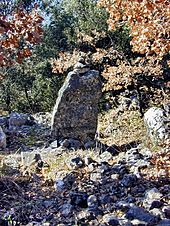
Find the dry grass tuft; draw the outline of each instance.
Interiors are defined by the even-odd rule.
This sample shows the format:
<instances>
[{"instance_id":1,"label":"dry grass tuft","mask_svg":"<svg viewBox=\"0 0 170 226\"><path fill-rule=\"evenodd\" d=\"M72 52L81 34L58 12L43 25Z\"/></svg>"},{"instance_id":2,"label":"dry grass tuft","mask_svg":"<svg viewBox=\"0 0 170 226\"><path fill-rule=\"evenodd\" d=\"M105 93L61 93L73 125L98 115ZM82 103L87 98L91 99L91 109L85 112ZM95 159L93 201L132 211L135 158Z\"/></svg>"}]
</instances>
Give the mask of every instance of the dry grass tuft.
<instances>
[{"instance_id":1,"label":"dry grass tuft","mask_svg":"<svg viewBox=\"0 0 170 226\"><path fill-rule=\"evenodd\" d=\"M143 120L140 116L140 113L136 111L127 111L118 114L115 110L110 110L109 112L103 115L101 114L99 118L99 124L98 129L100 134L102 134L101 141L102 142L107 144L108 145L114 145L112 144L119 146L119 147L125 144L130 144L136 142L136 143L140 142L141 143L145 141L146 139L146 129L145 129Z\"/></svg>"}]
</instances>

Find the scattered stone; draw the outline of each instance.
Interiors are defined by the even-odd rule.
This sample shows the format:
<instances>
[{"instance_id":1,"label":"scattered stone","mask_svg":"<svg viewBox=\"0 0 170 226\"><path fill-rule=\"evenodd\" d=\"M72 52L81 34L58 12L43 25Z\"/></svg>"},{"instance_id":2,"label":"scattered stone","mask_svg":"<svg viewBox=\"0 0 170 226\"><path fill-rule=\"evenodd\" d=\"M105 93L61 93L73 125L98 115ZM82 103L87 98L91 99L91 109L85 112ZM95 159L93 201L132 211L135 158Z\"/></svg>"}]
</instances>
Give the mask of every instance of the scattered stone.
<instances>
[{"instance_id":1,"label":"scattered stone","mask_svg":"<svg viewBox=\"0 0 170 226\"><path fill-rule=\"evenodd\" d=\"M88 197L87 193L83 192L77 192L79 193L74 192L70 192L71 205L72 204L74 206L78 206L82 208L87 208L88 206L87 201Z\"/></svg>"},{"instance_id":2,"label":"scattered stone","mask_svg":"<svg viewBox=\"0 0 170 226\"><path fill-rule=\"evenodd\" d=\"M135 219L131 221L132 225L135 226L146 226L149 224L146 222L141 220Z\"/></svg>"},{"instance_id":3,"label":"scattered stone","mask_svg":"<svg viewBox=\"0 0 170 226\"><path fill-rule=\"evenodd\" d=\"M69 140L67 139L62 140L64 141L60 141L60 146L65 148L69 148L70 144Z\"/></svg>"},{"instance_id":4,"label":"scattered stone","mask_svg":"<svg viewBox=\"0 0 170 226\"><path fill-rule=\"evenodd\" d=\"M90 209L88 208L82 211L78 214L78 219L81 220L80 223L80 225L85 225L82 223L89 221L87 222L92 222L92 221L96 223L91 225L99 225L98 221L97 223L96 220L99 216L100 214L101 216L102 212L101 210L97 208L98 209Z\"/></svg>"},{"instance_id":5,"label":"scattered stone","mask_svg":"<svg viewBox=\"0 0 170 226\"><path fill-rule=\"evenodd\" d=\"M150 160L152 158L153 154L153 152L147 148L143 148L145 149L140 150L140 152L142 155L144 160Z\"/></svg>"},{"instance_id":6,"label":"scattered stone","mask_svg":"<svg viewBox=\"0 0 170 226\"><path fill-rule=\"evenodd\" d=\"M65 187L65 184L63 180L61 179L57 179L54 183L54 187L56 191L60 193L64 191Z\"/></svg>"},{"instance_id":7,"label":"scattered stone","mask_svg":"<svg viewBox=\"0 0 170 226\"><path fill-rule=\"evenodd\" d=\"M98 201L96 196L94 195L90 195L87 200L88 209L89 208L97 208L98 206Z\"/></svg>"},{"instance_id":8,"label":"scattered stone","mask_svg":"<svg viewBox=\"0 0 170 226\"><path fill-rule=\"evenodd\" d=\"M98 172L104 175L106 172L110 171L110 167L107 162L103 162L98 166L97 170Z\"/></svg>"},{"instance_id":9,"label":"scattered stone","mask_svg":"<svg viewBox=\"0 0 170 226\"><path fill-rule=\"evenodd\" d=\"M94 220L100 216L104 215L103 214L103 211L101 209L97 208L87 208L87 210L86 210L88 215L88 219L90 220Z\"/></svg>"},{"instance_id":10,"label":"scattered stone","mask_svg":"<svg viewBox=\"0 0 170 226\"><path fill-rule=\"evenodd\" d=\"M39 161L40 159L41 161L41 154L35 151L30 151L32 152L28 151L25 151L27 152L21 152L21 164L24 168L27 167L31 166L32 164Z\"/></svg>"},{"instance_id":11,"label":"scattered stone","mask_svg":"<svg viewBox=\"0 0 170 226\"><path fill-rule=\"evenodd\" d=\"M90 164L96 162L90 157L86 156L84 159L85 166L86 164L87 166L90 165Z\"/></svg>"},{"instance_id":12,"label":"scattered stone","mask_svg":"<svg viewBox=\"0 0 170 226\"><path fill-rule=\"evenodd\" d=\"M52 148L53 149L54 147L54 149L58 147L58 141L56 140L54 141L50 144L51 149Z\"/></svg>"},{"instance_id":13,"label":"scattered stone","mask_svg":"<svg viewBox=\"0 0 170 226\"><path fill-rule=\"evenodd\" d=\"M44 208L49 208L53 206L54 202L50 200L46 200L42 202L44 203L42 204L46 207Z\"/></svg>"},{"instance_id":14,"label":"scattered stone","mask_svg":"<svg viewBox=\"0 0 170 226\"><path fill-rule=\"evenodd\" d=\"M113 214L106 214L104 215L102 221L103 219L103 223L106 223L108 225L116 226L120 225L119 222L118 218Z\"/></svg>"},{"instance_id":15,"label":"scattered stone","mask_svg":"<svg viewBox=\"0 0 170 226\"><path fill-rule=\"evenodd\" d=\"M123 180L122 178L121 182L125 187L131 187L135 185L137 181L137 176L133 174L126 174L123 176Z\"/></svg>"},{"instance_id":16,"label":"scattered stone","mask_svg":"<svg viewBox=\"0 0 170 226\"><path fill-rule=\"evenodd\" d=\"M138 161L136 160L141 160L142 156L139 152L137 148L133 148L129 150L128 150L125 155L126 163L127 161L129 165L133 165Z\"/></svg>"},{"instance_id":17,"label":"scattered stone","mask_svg":"<svg viewBox=\"0 0 170 226\"><path fill-rule=\"evenodd\" d=\"M71 204L67 203L63 205L60 207L61 214L66 217L67 217L71 214L73 210L73 206Z\"/></svg>"},{"instance_id":18,"label":"scattered stone","mask_svg":"<svg viewBox=\"0 0 170 226\"><path fill-rule=\"evenodd\" d=\"M119 176L123 176L123 175L128 173L128 170L125 165L123 165L119 163L118 164L114 164L112 167L112 172L121 175Z\"/></svg>"},{"instance_id":19,"label":"scattered stone","mask_svg":"<svg viewBox=\"0 0 170 226\"><path fill-rule=\"evenodd\" d=\"M84 148L87 149L94 148L96 144L95 145L95 141L89 141L84 144Z\"/></svg>"},{"instance_id":20,"label":"scattered stone","mask_svg":"<svg viewBox=\"0 0 170 226\"><path fill-rule=\"evenodd\" d=\"M73 157L73 158L67 160L66 162L67 166L71 169L76 169L81 168L84 164L83 160L78 156L77 157Z\"/></svg>"},{"instance_id":21,"label":"scattered stone","mask_svg":"<svg viewBox=\"0 0 170 226\"><path fill-rule=\"evenodd\" d=\"M125 218L132 220L136 219L140 221L147 222L145 223L153 225L156 224L158 222L158 218L155 216L151 214L144 209L140 207L133 205L133 207L132 205L128 211L127 211L125 216L127 217Z\"/></svg>"},{"instance_id":22,"label":"scattered stone","mask_svg":"<svg viewBox=\"0 0 170 226\"><path fill-rule=\"evenodd\" d=\"M164 213L166 218L170 219L170 205L166 205L168 206L164 206L162 209L163 213Z\"/></svg>"},{"instance_id":23,"label":"scattered stone","mask_svg":"<svg viewBox=\"0 0 170 226\"><path fill-rule=\"evenodd\" d=\"M14 112L13 111L10 115L9 122L9 129L14 129L21 126L28 124L31 120L30 121L30 116L27 114L20 113Z\"/></svg>"},{"instance_id":24,"label":"scattered stone","mask_svg":"<svg viewBox=\"0 0 170 226\"><path fill-rule=\"evenodd\" d=\"M70 148L73 149L77 150L77 149L81 148L81 144L79 140L75 139L70 139L72 138L68 139L69 145Z\"/></svg>"},{"instance_id":25,"label":"scattered stone","mask_svg":"<svg viewBox=\"0 0 170 226\"><path fill-rule=\"evenodd\" d=\"M148 202L149 207L148 205L149 209L159 208L163 206L163 202L158 200L151 200L149 201ZM150 205L149 206L149 204L150 204Z\"/></svg>"},{"instance_id":26,"label":"scattered stone","mask_svg":"<svg viewBox=\"0 0 170 226\"><path fill-rule=\"evenodd\" d=\"M97 163L90 163L88 166L88 170L89 172L93 172L95 169L97 165Z\"/></svg>"},{"instance_id":27,"label":"scattered stone","mask_svg":"<svg viewBox=\"0 0 170 226\"><path fill-rule=\"evenodd\" d=\"M159 210L159 206L158 208L154 208L149 211L150 213L158 217L159 219L164 218L163 213L161 210L160 208Z\"/></svg>"},{"instance_id":28,"label":"scattered stone","mask_svg":"<svg viewBox=\"0 0 170 226\"><path fill-rule=\"evenodd\" d=\"M111 175L111 179L116 180L120 179L119 178L119 174L114 173Z\"/></svg>"},{"instance_id":29,"label":"scattered stone","mask_svg":"<svg viewBox=\"0 0 170 226\"><path fill-rule=\"evenodd\" d=\"M102 178L102 174L99 172L91 172L90 176L90 180L94 181L95 182L99 182Z\"/></svg>"},{"instance_id":30,"label":"scattered stone","mask_svg":"<svg viewBox=\"0 0 170 226\"><path fill-rule=\"evenodd\" d=\"M112 196L108 194L102 194L99 198L100 205L101 204L106 205L108 204L108 205L112 203L113 203L114 199L113 196Z\"/></svg>"},{"instance_id":31,"label":"scattered stone","mask_svg":"<svg viewBox=\"0 0 170 226\"><path fill-rule=\"evenodd\" d=\"M160 200L161 199L163 195L161 194L157 188L154 188L147 190L145 194L146 199L153 200Z\"/></svg>"},{"instance_id":32,"label":"scattered stone","mask_svg":"<svg viewBox=\"0 0 170 226\"><path fill-rule=\"evenodd\" d=\"M114 156L118 154L119 153L116 147L114 146L110 146L106 148L106 152L107 151L113 155L111 156Z\"/></svg>"},{"instance_id":33,"label":"scattered stone","mask_svg":"<svg viewBox=\"0 0 170 226\"><path fill-rule=\"evenodd\" d=\"M156 226L170 226L170 220L168 219L164 219L160 221Z\"/></svg>"},{"instance_id":34,"label":"scattered stone","mask_svg":"<svg viewBox=\"0 0 170 226\"><path fill-rule=\"evenodd\" d=\"M151 189L146 191L145 196L145 198L143 202L143 206L147 209L150 210L155 208L159 208L163 205L163 201L162 203L161 199L163 195L159 192L157 188L153 188Z\"/></svg>"},{"instance_id":35,"label":"scattered stone","mask_svg":"<svg viewBox=\"0 0 170 226\"><path fill-rule=\"evenodd\" d=\"M126 201L118 201L116 204L116 208L124 212L125 211L129 210L130 208L130 203L129 203Z\"/></svg>"},{"instance_id":36,"label":"scattered stone","mask_svg":"<svg viewBox=\"0 0 170 226\"><path fill-rule=\"evenodd\" d=\"M122 226L133 226L133 224L128 220L124 218L120 218L119 220L119 224ZM138 226L139 226L139 225L138 224Z\"/></svg>"},{"instance_id":37,"label":"scattered stone","mask_svg":"<svg viewBox=\"0 0 170 226\"><path fill-rule=\"evenodd\" d=\"M14 209L13 213L10 217L16 216L20 217L19 212L22 208L24 220L18 220L23 222L27 222L27 213L30 212L28 216L32 225L46 225L47 221L51 225L85 225L97 225L104 226L109 225L132 226L155 226L153 225L165 226L169 225L170 214L169 207L170 204L169 199L169 178L164 178L159 181L148 180L147 178L143 178L145 171L140 170L150 165L150 160L153 154L149 149L146 149L142 146L118 153L116 146L109 147L105 145L101 152L94 152L91 159L91 149L84 153L82 150L86 144L96 143L88 137L85 144L78 138L68 137L52 141L51 137L46 136L48 139L42 147L32 146L34 147L25 146L21 146L23 151L17 155L15 161L10 158L4 158L3 164L9 168L13 168L19 171L20 164L22 158L22 163L25 167L29 167L32 163L39 168L45 181L43 181L40 174L33 173L29 182L24 183L26 178L22 176L21 181L13 183L11 179L5 179L5 181L0 181L0 188L5 190L5 196L1 201L0 222L1 216L5 215L3 207L3 202L7 200L8 189L11 196L14 191L14 199L18 200L21 193L22 197L26 203L26 208L20 207L17 202L16 207L9 203L9 207ZM51 155L61 164L61 169L57 164L57 169L52 170L49 175L51 183L45 183L47 182L42 169L49 160L49 167ZM14 140L19 134L24 138L31 131L27 125L17 126L17 133L7 133L8 137L14 135ZM27 197L23 196L23 192L18 192L20 186L26 194L29 194L32 201L27 203ZM41 125L31 127L37 129L41 129ZM34 205L36 205L40 211L35 210ZM80 149L78 151L68 149ZM57 178L53 181L55 174ZM82 72L81 76L85 76ZM8 183L11 183L9 187Z\"/></svg>"},{"instance_id":38,"label":"scattered stone","mask_svg":"<svg viewBox=\"0 0 170 226\"><path fill-rule=\"evenodd\" d=\"M100 156L101 161L103 162L107 162L113 158L112 154L108 151L104 151Z\"/></svg>"},{"instance_id":39,"label":"scattered stone","mask_svg":"<svg viewBox=\"0 0 170 226\"><path fill-rule=\"evenodd\" d=\"M51 122L52 114L48 112L39 112L33 115L33 116L38 124L49 126L51 125Z\"/></svg>"},{"instance_id":40,"label":"scattered stone","mask_svg":"<svg viewBox=\"0 0 170 226\"><path fill-rule=\"evenodd\" d=\"M71 139L61 139L59 142L60 147L68 149L72 149L76 150L80 148L81 148L82 145L81 144L79 140L70 138Z\"/></svg>"},{"instance_id":41,"label":"scattered stone","mask_svg":"<svg viewBox=\"0 0 170 226\"><path fill-rule=\"evenodd\" d=\"M5 157L4 156L3 163L3 167L8 168L8 170L11 170L16 173L17 172L19 172L20 164L20 155L14 154L16 155L9 155Z\"/></svg>"}]
</instances>

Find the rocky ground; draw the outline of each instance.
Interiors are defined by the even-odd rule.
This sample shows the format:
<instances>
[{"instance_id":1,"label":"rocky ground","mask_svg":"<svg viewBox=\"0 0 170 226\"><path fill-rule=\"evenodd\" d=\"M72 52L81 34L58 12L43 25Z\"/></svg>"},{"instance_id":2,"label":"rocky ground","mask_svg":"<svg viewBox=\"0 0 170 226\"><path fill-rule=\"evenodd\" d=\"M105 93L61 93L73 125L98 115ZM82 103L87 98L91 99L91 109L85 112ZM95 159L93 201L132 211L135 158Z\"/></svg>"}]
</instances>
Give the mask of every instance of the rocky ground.
<instances>
[{"instance_id":1,"label":"rocky ground","mask_svg":"<svg viewBox=\"0 0 170 226\"><path fill-rule=\"evenodd\" d=\"M48 119L51 117L41 114L34 116L37 120L31 120L24 125L19 127L18 131L12 129L7 131L7 147L6 151L2 151L0 156L1 162L0 173L1 171L0 186L0 225L63 225L67 226L80 225L98 225L102 226L106 225L139 226L166 226L170 225L170 158L168 146L153 146L149 141L143 122L138 112L127 110L120 114L111 109L107 114L100 115L99 122L99 133L96 138L96 141L90 144L86 144L85 151L77 141L70 139L63 140L60 144L51 138ZM1 118L1 125L7 120Z\"/></svg>"}]
</instances>

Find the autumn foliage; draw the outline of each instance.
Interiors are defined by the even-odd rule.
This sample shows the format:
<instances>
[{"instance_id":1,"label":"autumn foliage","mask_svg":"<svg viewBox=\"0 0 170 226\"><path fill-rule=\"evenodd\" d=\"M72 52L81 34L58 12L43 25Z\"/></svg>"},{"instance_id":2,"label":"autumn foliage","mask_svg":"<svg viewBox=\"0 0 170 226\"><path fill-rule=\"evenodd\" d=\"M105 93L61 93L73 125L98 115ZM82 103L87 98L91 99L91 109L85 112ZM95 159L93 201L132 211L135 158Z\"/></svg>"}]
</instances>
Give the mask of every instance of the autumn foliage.
<instances>
[{"instance_id":1,"label":"autumn foliage","mask_svg":"<svg viewBox=\"0 0 170 226\"><path fill-rule=\"evenodd\" d=\"M125 54L115 50L114 45L106 48L98 48L95 44L94 40L97 38L101 38L99 34L95 34L95 38L84 34L81 37L81 41L90 45L92 45L95 51L89 54L91 64L97 68L101 73L106 82L104 84L104 91L117 90L133 85L140 76L149 77L162 77L164 68L162 66L162 62L163 57L170 52L170 0L100 0L98 3L99 7L105 7L109 14L108 24L111 31L116 30L128 29L131 39L130 43L132 47L132 51L138 54L139 57L135 59L125 56ZM53 68L54 72L61 73L73 66L79 51L77 49L77 54L75 51L72 55L69 53L60 53L58 59L53 61ZM166 67L170 66L170 61L167 60Z\"/></svg>"},{"instance_id":2,"label":"autumn foliage","mask_svg":"<svg viewBox=\"0 0 170 226\"><path fill-rule=\"evenodd\" d=\"M163 71L161 64L155 65L154 60L146 61L144 57L131 58L127 57L123 52L124 51L117 50L111 46L107 48L100 48L96 47L96 39L101 40L107 36L107 34L103 32L102 34L100 33L94 32L94 37L83 34L81 34L79 41L81 45L81 42L93 47L93 52L82 52L78 49L76 49L72 52L60 52L57 58L53 60L52 65L54 73L62 74L67 72L72 69L75 64L80 57L84 55L88 63L95 69L99 70L104 80L103 91L120 90L124 88L128 88L128 86L132 86L135 84L139 77L162 77Z\"/></svg>"},{"instance_id":3,"label":"autumn foliage","mask_svg":"<svg viewBox=\"0 0 170 226\"><path fill-rule=\"evenodd\" d=\"M163 56L170 51L170 1L168 0L108 0L99 0L99 6L105 7L109 13L109 17L108 22L110 30L113 30L117 28L121 27L125 25L130 28L130 34L132 38L131 43L134 52L138 52L142 54L146 54L147 57L154 56L161 60Z\"/></svg>"},{"instance_id":4,"label":"autumn foliage","mask_svg":"<svg viewBox=\"0 0 170 226\"><path fill-rule=\"evenodd\" d=\"M22 9L18 9L15 13L14 11L11 15L0 15L0 66L2 67L11 65L17 62L22 64L23 58L31 56L31 52L32 46L40 42L43 31L41 27L41 25L43 18L37 13L35 9L30 12L25 11L27 10Z\"/></svg>"}]
</instances>

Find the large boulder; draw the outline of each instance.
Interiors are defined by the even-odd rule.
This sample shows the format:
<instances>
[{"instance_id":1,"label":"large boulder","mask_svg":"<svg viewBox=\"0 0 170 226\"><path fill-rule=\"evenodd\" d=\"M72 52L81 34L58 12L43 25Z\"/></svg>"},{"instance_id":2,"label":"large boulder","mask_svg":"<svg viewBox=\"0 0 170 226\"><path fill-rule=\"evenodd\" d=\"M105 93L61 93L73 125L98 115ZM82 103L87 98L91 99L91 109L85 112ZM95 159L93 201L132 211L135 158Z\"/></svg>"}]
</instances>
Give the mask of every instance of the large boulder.
<instances>
[{"instance_id":1,"label":"large boulder","mask_svg":"<svg viewBox=\"0 0 170 226\"><path fill-rule=\"evenodd\" d=\"M57 100L53 111L52 122L52 135L58 139L67 138L79 139L83 144L92 139L94 139L97 127L98 107L98 103L101 96L101 83L99 77L99 72L95 70L91 70L86 67L82 67L82 74L81 71L80 65L79 66L78 71L76 68L71 72L68 75L62 87L59 91Z\"/></svg>"},{"instance_id":2,"label":"large boulder","mask_svg":"<svg viewBox=\"0 0 170 226\"><path fill-rule=\"evenodd\" d=\"M170 120L166 111L160 108L154 107L152 107L146 112L144 116L144 120L148 133L149 136L153 142L159 145L166 144L170 143L170 124Z\"/></svg>"},{"instance_id":3,"label":"large boulder","mask_svg":"<svg viewBox=\"0 0 170 226\"><path fill-rule=\"evenodd\" d=\"M3 149L7 148L6 147L6 135L3 131L0 125L0 150Z\"/></svg>"}]
</instances>

